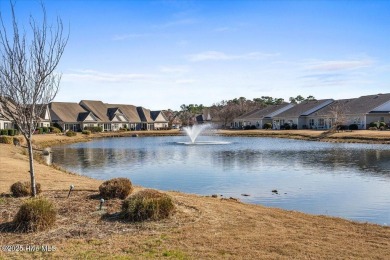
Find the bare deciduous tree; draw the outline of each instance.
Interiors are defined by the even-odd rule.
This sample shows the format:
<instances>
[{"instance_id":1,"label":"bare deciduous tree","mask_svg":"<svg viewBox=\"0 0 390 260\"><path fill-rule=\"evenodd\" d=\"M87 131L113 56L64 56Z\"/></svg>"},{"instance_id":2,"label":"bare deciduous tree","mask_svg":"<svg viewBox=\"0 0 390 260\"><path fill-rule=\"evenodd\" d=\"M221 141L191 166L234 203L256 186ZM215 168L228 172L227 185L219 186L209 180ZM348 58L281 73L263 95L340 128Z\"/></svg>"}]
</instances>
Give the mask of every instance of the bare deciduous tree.
<instances>
[{"instance_id":1,"label":"bare deciduous tree","mask_svg":"<svg viewBox=\"0 0 390 260\"><path fill-rule=\"evenodd\" d=\"M330 113L332 116L333 123L332 126L331 131L339 131L344 124L345 126L346 120L346 115L347 109L345 104L340 102L335 102L331 105L330 106Z\"/></svg>"},{"instance_id":2,"label":"bare deciduous tree","mask_svg":"<svg viewBox=\"0 0 390 260\"><path fill-rule=\"evenodd\" d=\"M55 25L47 25L46 9L42 3L42 9L43 15L42 22L38 23L31 15L29 20L30 30L29 34L19 27L15 13L15 3L11 1L10 3L11 15L11 25L8 30L0 11L0 103L4 111L11 117L26 140L28 148L32 196L36 197L36 191L32 143L32 136L40 120L40 116L45 106L52 101L58 92L61 75L54 72L62 56L70 34L63 35L63 24L61 19L57 18Z\"/></svg>"}]
</instances>

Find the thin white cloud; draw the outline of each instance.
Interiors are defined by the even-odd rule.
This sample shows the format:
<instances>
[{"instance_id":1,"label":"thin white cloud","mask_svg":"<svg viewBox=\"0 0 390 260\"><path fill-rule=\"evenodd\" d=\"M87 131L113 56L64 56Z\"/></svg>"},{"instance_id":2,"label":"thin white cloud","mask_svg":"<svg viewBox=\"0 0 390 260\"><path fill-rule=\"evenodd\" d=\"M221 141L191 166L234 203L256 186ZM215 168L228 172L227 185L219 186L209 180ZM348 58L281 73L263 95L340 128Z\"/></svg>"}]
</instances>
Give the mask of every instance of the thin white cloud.
<instances>
[{"instance_id":1,"label":"thin white cloud","mask_svg":"<svg viewBox=\"0 0 390 260\"><path fill-rule=\"evenodd\" d=\"M370 67L374 64L373 60L369 59L364 59L362 60L341 60L319 61L313 61L308 63L307 68L308 70L325 71L332 71L349 70L353 70Z\"/></svg>"},{"instance_id":2,"label":"thin white cloud","mask_svg":"<svg viewBox=\"0 0 390 260\"><path fill-rule=\"evenodd\" d=\"M131 73L111 73L101 72L93 70L76 70L69 73L64 73L62 77L64 81L74 81L78 82L83 81L108 82L129 82L133 81L146 80L154 78L154 75L147 74Z\"/></svg>"},{"instance_id":3,"label":"thin white cloud","mask_svg":"<svg viewBox=\"0 0 390 260\"><path fill-rule=\"evenodd\" d=\"M236 55L232 55L221 52L215 51L205 51L207 52L196 53L198 54L193 54L188 56L189 61L195 62L208 61L217 61L238 60L256 60L279 56L279 54L277 53L269 53L253 52L242 54Z\"/></svg>"}]
</instances>

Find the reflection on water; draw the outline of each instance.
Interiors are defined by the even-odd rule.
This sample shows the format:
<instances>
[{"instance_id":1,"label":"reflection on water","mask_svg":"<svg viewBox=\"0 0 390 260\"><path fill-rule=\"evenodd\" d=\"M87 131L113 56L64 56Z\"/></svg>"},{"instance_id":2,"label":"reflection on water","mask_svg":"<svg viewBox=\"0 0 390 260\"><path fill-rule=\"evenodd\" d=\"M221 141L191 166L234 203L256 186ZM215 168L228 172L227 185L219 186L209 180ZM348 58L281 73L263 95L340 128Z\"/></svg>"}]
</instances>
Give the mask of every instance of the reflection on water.
<instances>
[{"instance_id":1,"label":"reflection on water","mask_svg":"<svg viewBox=\"0 0 390 260\"><path fill-rule=\"evenodd\" d=\"M205 195L216 194L238 197L243 201L296 210L317 214L326 214L364 221L368 221L386 225L390 224L390 147L386 145L336 144L265 138L243 138L199 137L199 141L208 141L231 142L223 145L196 145L192 146L178 145L177 142L186 141L184 137L147 137L143 138L123 138L98 140L93 142L53 148L53 162L61 165L67 169L96 178L105 179L122 176L130 178L135 184L165 190L177 190ZM251 194L249 197L239 197L243 193ZM278 189L279 194L272 193L272 189Z\"/></svg>"}]
</instances>

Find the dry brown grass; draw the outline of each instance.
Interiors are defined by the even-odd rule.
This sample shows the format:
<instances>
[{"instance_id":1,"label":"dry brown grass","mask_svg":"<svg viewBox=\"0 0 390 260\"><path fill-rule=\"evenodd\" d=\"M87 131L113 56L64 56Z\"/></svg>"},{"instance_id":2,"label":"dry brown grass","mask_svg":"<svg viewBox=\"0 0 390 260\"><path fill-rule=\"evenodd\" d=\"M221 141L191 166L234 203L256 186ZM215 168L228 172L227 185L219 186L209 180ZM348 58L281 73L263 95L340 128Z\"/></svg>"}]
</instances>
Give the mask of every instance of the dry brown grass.
<instances>
[{"instance_id":1,"label":"dry brown grass","mask_svg":"<svg viewBox=\"0 0 390 260\"><path fill-rule=\"evenodd\" d=\"M100 196L105 199L117 198L124 199L131 193L133 189L132 184L130 180L126 178L113 178L115 179L111 179L104 182L99 186Z\"/></svg>"},{"instance_id":2,"label":"dry brown grass","mask_svg":"<svg viewBox=\"0 0 390 260\"><path fill-rule=\"evenodd\" d=\"M9 145L0 144L0 192L6 192L0 198L0 245L51 245L57 247L55 252L8 252L0 251L0 258L33 259L121 259L166 258L189 259L318 259L386 259L390 254L390 228L372 224L352 222L338 218L310 215L297 212L240 203L234 200L198 196L174 192L167 192L174 200L175 210L173 215L164 220L135 223L121 222L120 215L122 201L117 199L106 201L101 212L99 208L99 197L98 187L102 182L84 177L65 173L37 163L37 179L44 187L42 195L55 203L58 212L56 224L51 230L27 234L11 232L10 225L20 206L27 199L10 197L8 193L9 186L16 181L28 178L28 162L26 156L21 154L22 150ZM68 188L73 183L76 187L71 197L67 200ZM141 190L136 186L135 191Z\"/></svg>"}]
</instances>

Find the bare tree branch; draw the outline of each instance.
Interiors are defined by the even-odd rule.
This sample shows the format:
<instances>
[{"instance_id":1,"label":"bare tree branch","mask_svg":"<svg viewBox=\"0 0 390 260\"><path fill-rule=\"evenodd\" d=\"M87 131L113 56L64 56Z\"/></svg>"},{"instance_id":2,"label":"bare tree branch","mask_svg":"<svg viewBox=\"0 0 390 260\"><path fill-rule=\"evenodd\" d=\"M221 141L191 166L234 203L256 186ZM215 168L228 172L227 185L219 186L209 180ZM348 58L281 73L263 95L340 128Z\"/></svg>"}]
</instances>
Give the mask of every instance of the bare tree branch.
<instances>
[{"instance_id":1,"label":"bare tree branch","mask_svg":"<svg viewBox=\"0 0 390 260\"><path fill-rule=\"evenodd\" d=\"M49 103L53 100L58 92L61 78L61 74L54 73L63 54L69 38L69 33L64 36L62 20L58 17L55 26L48 26L45 6L41 3L43 17L41 22L37 22L32 15L29 20L31 34L31 39L28 38L25 31L21 32L17 20L15 12L15 2L10 1L12 25L10 29L7 29L0 10L0 54L1 58L0 65L0 104L3 110L6 114L17 126L20 132L25 138L27 142L29 150L30 167L31 187L33 196L36 195L32 148L32 136L41 120L41 114Z\"/></svg>"}]
</instances>

